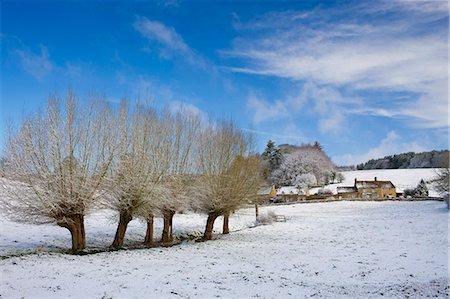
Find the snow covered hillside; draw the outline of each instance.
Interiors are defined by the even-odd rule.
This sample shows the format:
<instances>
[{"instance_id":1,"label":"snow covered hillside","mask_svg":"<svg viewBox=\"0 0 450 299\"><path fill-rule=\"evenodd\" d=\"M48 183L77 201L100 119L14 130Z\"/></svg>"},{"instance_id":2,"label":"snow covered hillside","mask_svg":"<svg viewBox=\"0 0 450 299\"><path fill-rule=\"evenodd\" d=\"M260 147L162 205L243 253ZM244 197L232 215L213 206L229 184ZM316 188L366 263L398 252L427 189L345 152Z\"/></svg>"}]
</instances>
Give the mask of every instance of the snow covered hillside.
<instances>
[{"instance_id":1,"label":"snow covered hillside","mask_svg":"<svg viewBox=\"0 0 450 299\"><path fill-rule=\"evenodd\" d=\"M369 170L347 171L342 172L345 178L343 183L327 185L325 188L332 190L335 195L338 186L353 186L355 178L359 180L374 180L374 176L379 180L391 180L396 187L396 192L401 192L405 189L411 189L415 188L421 179L428 181L436 177L436 171L439 169L433 168L421 168L417 169L387 169ZM427 184L430 196L438 196L438 193L433 188L432 184ZM311 195L317 192L319 188L310 189Z\"/></svg>"},{"instance_id":2,"label":"snow covered hillside","mask_svg":"<svg viewBox=\"0 0 450 299\"><path fill-rule=\"evenodd\" d=\"M217 235L217 240L201 243L187 242L174 247L111 252L82 256L43 253L1 260L0 298L263 298L297 298L308 296L336 298L411 297L444 296L448 280L448 214L445 203L436 201L418 202L337 202L268 207L261 207L261 214L271 210L288 218L286 222L249 228L254 218L253 209L243 209L229 219L233 230L229 236ZM1 219L0 247L2 254L25 250L34 250L42 244L69 247L69 234L57 227L14 224ZM116 224L109 222L109 215L98 213L87 217L88 246L109 244L112 240ZM174 224L175 234L191 231L202 231L206 216L190 215L175 215ZM133 221L129 231L131 240L142 240L145 229L144 223ZM158 222L156 226L159 234L162 224ZM220 230L220 218L215 229Z\"/></svg>"}]
</instances>

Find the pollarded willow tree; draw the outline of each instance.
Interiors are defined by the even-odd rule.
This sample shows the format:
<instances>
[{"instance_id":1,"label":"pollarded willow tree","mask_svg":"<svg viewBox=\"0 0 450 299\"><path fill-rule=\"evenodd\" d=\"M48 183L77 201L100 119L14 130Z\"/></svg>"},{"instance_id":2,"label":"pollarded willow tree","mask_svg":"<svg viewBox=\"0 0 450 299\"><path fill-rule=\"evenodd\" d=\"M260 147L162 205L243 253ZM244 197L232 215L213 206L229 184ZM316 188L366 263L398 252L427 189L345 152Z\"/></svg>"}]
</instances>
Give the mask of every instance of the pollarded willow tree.
<instances>
[{"instance_id":1,"label":"pollarded willow tree","mask_svg":"<svg viewBox=\"0 0 450 299\"><path fill-rule=\"evenodd\" d=\"M224 203L224 211L223 218L224 216L223 227L223 234L229 234L229 219L230 213L234 211L243 204L245 199L247 199L256 194L263 181L263 178L261 164L261 158L255 155L250 155L245 157L241 156L237 156L234 160L231 166L225 174L227 185L226 189L229 193L228 198Z\"/></svg>"},{"instance_id":2,"label":"pollarded willow tree","mask_svg":"<svg viewBox=\"0 0 450 299\"><path fill-rule=\"evenodd\" d=\"M172 226L174 214L180 209L183 210L189 208L189 188L192 184L192 178L195 172L195 168L196 144L199 134L201 121L198 115L186 109L182 108L173 114L166 111L163 115L163 119L169 133L166 142L170 149L167 162L167 170L163 178L163 189L164 195L160 203L160 209L163 216L164 222L163 230L161 239L163 243L169 243L173 241Z\"/></svg>"},{"instance_id":3,"label":"pollarded willow tree","mask_svg":"<svg viewBox=\"0 0 450 299\"><path fill-rule=\"evenodd\" d=\"M57 96L51 96L44 113L38 113L24 120L16 132L12 132L7 145L7 160L9 164L6 168L5 177L17 183L17 188L3 188L4 195L1 201L2 212L9 218L14 221L38 224L53 223L70 230L73 251L84 249L86 245L84 218L92 206L94 200L102 195L100 187L104 181L120 144L119 131L122 121L110 109L104 100L92 98L89 104L81 104L73 92L69 91L64 102Z\"/></svg>"},{"instance_id":4,"label":"pollarded willow tree","mask_svg":"<svg viewBox=\"0 0 450 299\"><path fill-rule=\"evenodd\" d=\"M124 101L121 105L120 114L126 121L121 130L120 135L123 141L117 159L115 159L105 186L109 194L101 203L105 206L119 213L119 221L112 247L119 248L123 246L126 230L129 223L134 217L145 215L149 226L153 226L153 213L157 208L156 201L163 195L161 181L166 169L169 150L169 146L166 142L168 132L162 127L166 125L162 122L156 111L144 105L138 104L131 115ZM146 245L151 245L153 240L146 240Z\"/></svg>"},{"instance_id":5,"label":"pollarded willow tree","mask_svg":"<svg viewBox=\"0 0 450 299\"><path fill-rule=\"evenodd\" d=\"M214 223L219 216L224 215L225 224L224 222L225 233L227 233L228 227L228 218L229 214L237 209L244 203L244 199L249 196L256 193L260 185L262 177L261 172L261 162L260 158L250 155L252 142L250 136L235 127L234 123L228 122L222 122L215 125L212 125L204 129L199 139L198 162L198 175L197 180L191 194L195 195L197 209L207 214L208 216L203 239L208 240L212 239Z\"/></svg>"},{"instance_id":6,"label":"pollarded willow tree","mask_svg":"<svg viewBox=\"0 0 450 299\"><path fill-rule=\"evenodd\" d=\"M123 246L126 230L129 222L136 216L148 222L144 244L149 246L153 244L153 220L155 216L162 216L164 220L162 242L167 243L172 241L172 219L176 210L182 208L186 200L186 186L189 170L192 174L192 166L191 149L195 141L194 137L199 127L199 120L197 116L187 111L182 110L173 114L167 110L159 112L140 104L129 118L128 125L121 133L125 140L120 156L112 169L110 179L107 186L110 195L103 204L119 213L119 223L112 246L117 248ZM122 103L122 115L129 115L128 110Z\"/></svg>"}]
</instances>

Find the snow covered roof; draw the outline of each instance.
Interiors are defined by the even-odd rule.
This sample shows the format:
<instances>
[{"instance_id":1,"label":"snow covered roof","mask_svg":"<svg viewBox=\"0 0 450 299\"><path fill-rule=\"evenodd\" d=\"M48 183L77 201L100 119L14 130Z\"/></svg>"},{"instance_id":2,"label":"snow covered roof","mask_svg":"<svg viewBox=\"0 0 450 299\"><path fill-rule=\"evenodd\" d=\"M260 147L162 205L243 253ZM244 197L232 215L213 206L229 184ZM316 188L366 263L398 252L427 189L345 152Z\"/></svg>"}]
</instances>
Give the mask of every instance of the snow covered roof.
<instances>
[{"instance_id":1,"label":"snow covered roof","mask_svg":"<svg viewBox=\"0 0 450 299\"><path fill-rule=\"evenodd\" d=\"M381 188L386 189L391 188L395 188L395 187L391 181L356 181L355 186L357 189L372 188Z\"/></svg>"},{"instance_id":2,"label":"snow covered roof","mask_svg":"<svg viewBox=\"0 0 450 299\"><path fill-rule=\"evenodd\" d=\"M269 195L272 189L272 187L264 187L266 188L262 188L258 190L257 195Z\"/></svg>"},{"instance_id":3,"label":"snow covered roof","mask_svg":"<svg viewBox=\"0 0 450 299\"><path fill-rule=\"evenodd\" d=\"M299 194L299 190L300 191L297 187L293 186L284 186L286 187L281 187L277 190L277 194Z\"/></svg>"},{"instance_id":4,"label":"snow covered roof","mask_svg":"<svg viewBox=\"0 0 450 299\"><path fill-rule=\"evenodd\" d=\"M345 193L356 192L360 189L377 188L387 189L391 188L395 188L395 187L391 181L379 181L375 179L375 180L371 181L367 180L368 181L359 181L355 179L355 181L354 186L338 186L337 189L337 193Z\"/></svg>"},{"instance_id":5,"label":"snow covered roof","mask_svg":"<svg viewBox=\"0 0 450 299\"><path fill-rule=\"evenodd\" d=\"M354 181L355 179L363 181L373 181L375 177L379 178L385 181L391 181L395 187L397 192L403 192L404 189L411 189L415 188L422 178L427 182L433 180L436 176L437 168L419 168L417 169L385 169L367 170L347 171L343 171L344 179L342 183L326 185L324 188L329 189L336 193L338 186L354 186ZM433 189L431 184L427 183L430 196L437 197L440 195ZM320 188L310 188L308 193L312 194L316 193Z\"/></svg>"},{"instance_id":6,"label":"snow covered roof","mask_svg":"<svg viewBox=\"0 0 450 299\"><path fill-rule=\"evenodd\" d=\"M348 186L339 187L338 185L337 189L337 193L346 193L357 192L357 189L354 187L350 186L346 187Z\"/></svg>"}]
</instances>

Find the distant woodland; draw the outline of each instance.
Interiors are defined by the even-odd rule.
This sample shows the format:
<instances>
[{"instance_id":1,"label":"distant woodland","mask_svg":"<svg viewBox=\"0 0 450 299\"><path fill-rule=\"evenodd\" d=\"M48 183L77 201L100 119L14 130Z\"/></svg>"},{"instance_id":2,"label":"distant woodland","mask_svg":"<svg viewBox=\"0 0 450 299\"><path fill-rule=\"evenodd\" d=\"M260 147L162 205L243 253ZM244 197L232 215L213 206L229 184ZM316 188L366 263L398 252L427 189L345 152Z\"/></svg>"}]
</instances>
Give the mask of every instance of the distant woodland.
<instances>
[{"instance_id":1,"label":"distant woodland","mask_svg":"<svg viewBox=\"0 0 450 299\"><path fill-rule=\"evenodd\" d=\"M433 150L434 151L417 153L412 152L404 153L388 156L382 158L376 159L372 159L364 163L359 164L355 167L359 170L382 169L396 169L419 168L449 168L449 150L443 150L439 151Z\"/></svg>"}]
</instances>

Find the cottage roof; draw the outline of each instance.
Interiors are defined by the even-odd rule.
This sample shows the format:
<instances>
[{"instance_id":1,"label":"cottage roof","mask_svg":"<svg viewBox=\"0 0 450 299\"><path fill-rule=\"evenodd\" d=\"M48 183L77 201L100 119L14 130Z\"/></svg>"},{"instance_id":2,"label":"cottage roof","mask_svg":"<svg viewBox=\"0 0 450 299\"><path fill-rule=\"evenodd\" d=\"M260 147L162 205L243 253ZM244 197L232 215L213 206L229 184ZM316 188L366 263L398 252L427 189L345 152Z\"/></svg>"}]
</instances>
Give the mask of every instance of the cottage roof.
<instances>
[{"instance_id":1,"label":"cottage roof","mask_svg":"<svg viewBox=\"0 0 450 299\"><path fill-rule=\"evenodd\" d=\"M284 186L286 187L281 187L277 190L277 194L299 194L299 189L297 187L293 186Z\"/></svg>"},{"instance_id":2,"label":"cottage roof","mask_svg":"<svg viewBox=\"0 0 450 299\"><path fill-rule=\"evenodd\" d=\"M266 188L262 188L257 191L257 195L269 195L272 189L272 187L264 187Z\"/></svg>"},{"instance_id":3,"label":"cottage roof","mask_svg":"<svg viewBox=\"0 0 450 299\"><path fill-rule=\"evenodd\" d=\"M355 187L351 186L344 186L340 187L337 187L337 193L346 193L357 192L357 189Z\"/></svg>"},{"instance_id":4,"label":"cottage roof","mask_svg":"<svg viewBox=\"0 0 450 299\"><path fill-rule=\"evenodd\" d=\"M380 181L376 180L378 181L356 181L355 186L357 189L374 188L380 188L384 189L395 188L395 187L391 181Z\"/></svg>"}]
</instances>

